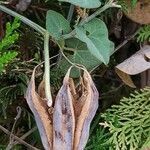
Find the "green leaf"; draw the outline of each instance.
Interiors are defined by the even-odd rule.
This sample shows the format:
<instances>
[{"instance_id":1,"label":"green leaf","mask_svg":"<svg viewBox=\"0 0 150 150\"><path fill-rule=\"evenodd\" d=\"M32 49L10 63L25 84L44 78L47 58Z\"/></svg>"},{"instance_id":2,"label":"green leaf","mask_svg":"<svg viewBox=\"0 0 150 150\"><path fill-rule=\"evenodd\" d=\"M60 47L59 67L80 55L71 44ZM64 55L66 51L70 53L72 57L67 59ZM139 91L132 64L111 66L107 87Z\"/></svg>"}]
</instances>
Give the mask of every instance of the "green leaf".
<instances>
[{"instance_id":1,"label":"green leaf","mask_svg":"<svg viewBox=\"0 0 150 150\"><path fill-rule=\"evenodd\" d=\"M60 39L62 34L64 34L69 33L71 29L70 26L69 22L60 14L54 11L50 10L47 12L46 21L46 28L52 37L57 38L55 39Z\"/></svg>"},{"instance_id":2,"label":"green leaf","mask_svg":"<svg viewBox=\"0 0 150 150\"><path fill-rule=\"evenodd\" d=\"M114 44L108 39L108 32L107 28L105 24L102 20L96 18L87 23L82 27L76 27L76 37L87 44L87 46L92 55L96 57L96 58L104 63L104 64L108 64L109 62L109 57L110 59L111 52L114 48Z\"/></svg>"},{"instance_id":3,"label":"green leaf","mask_svg":"<svg viewBox=\"0 0 150 150\"><path fill-rule=\"evenodd\" d=\"M101 61L100 61L95 57L91 54L87 48L86 44L76 38L72 38L67 40L66 39L66 43L67 47L74 49L74 51L73 55L68 55L68 59L72 62L77 64L81 64L85 66L88 70L91 70L102 63ZM69 64L67 60L63 58L60 62L59 68L58 66L58 68L60 72L60 69L63 74L64 75L69 67L72 65L70 64ZM79 70L75 68L74 68L71 73L71 76L74 77L78 77L79 75Z\"/></svg>"},{"instance_id":4,"label":"green leaf","mask_svg":"<svg viewBox=\"0 0 150 150\"><path fill-rule=\"evenodd\" d=\"M68 2L77 6L79 6L85 8L96 8L100 7L101 3L100 0L60 0L58 1L64 2Z\"/></svg>"}]
</instances>

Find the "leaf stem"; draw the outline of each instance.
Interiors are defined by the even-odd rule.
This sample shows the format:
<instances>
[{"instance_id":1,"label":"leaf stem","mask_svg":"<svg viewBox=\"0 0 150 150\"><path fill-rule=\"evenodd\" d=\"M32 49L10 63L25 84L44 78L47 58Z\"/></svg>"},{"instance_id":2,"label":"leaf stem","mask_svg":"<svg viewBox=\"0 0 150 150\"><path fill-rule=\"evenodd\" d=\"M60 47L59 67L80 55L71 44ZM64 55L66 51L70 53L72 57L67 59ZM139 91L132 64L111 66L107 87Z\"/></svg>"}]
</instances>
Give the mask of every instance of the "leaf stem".
<instances>
[{"instance_id":1,"label":"leaf stem","mask_svg":"<svg viewBox=\"0 0 150 150\"><path fill-rule=\"evenodd\" d=\"M107 9L110 8L114 7L121 8L121 6L116 4L111 0L109 2L104 5L104 6L100 8L91 15L89 17L85 18L82 20L81 20L80 24L81 26L90 21L100 14Z\"/></svg>"},{"instance_id":2,"label":"leaf stem","mask_svg":"<svg viewBox=\"0 0 150 150\"><path fill-rule=\"evenodd\" d=\"M86 23L90 21L100 14L104 11L109 8L116 7L117 8L121 8L121 6L116 4L117 3L113 2L113 0L110 0L109 2L104 5L104 6L100 8L95 12L91 15L81 20L82 21L78 24L81 26L82 26ZM70 38L74 36L75 36L76 32L75 33L75 28L73 31L68 34L63 35L63 38L66 39Z\"/></svg>"},{"instance_id":3,"label":"leaf stem","mask_svg":"<svg viewBox=\"0 0 150 150\"><path fill-rule=\"evenodd\" d=\"M50 108L52 105L52 98L50 86L50 69L49 54L49 35L48 31L46 31L44 37L44 56L45 64L44 62L45 68L45 92L47 103L47 104Z\"/></svg>"},{"instance_id":4,"label":"leaf stem","mask_svg":"<svg viewBox=\"0 0 150 150\"><path fill-rule=\"evenodd\" d=\"M69 13L68 14L67 19L69 22L70 23L72 19L73 14L75 6L72 4L71 4L69 9Z\"/></svg>"},{"instance_id":5,"label":"leaf stem","mask_svg":"<svg viewBox=\"0 0 150 150\"><path fill-rule=\"evenodd\" d=\"M0 3L0 10L14 17L17 17L18 18L23 22L29 26L37 31L43 35L44 35L44 34L46 30L37 24L33 22L27 18L11 10L4 6L3 7Z\"/></svg>"}]
</instances>

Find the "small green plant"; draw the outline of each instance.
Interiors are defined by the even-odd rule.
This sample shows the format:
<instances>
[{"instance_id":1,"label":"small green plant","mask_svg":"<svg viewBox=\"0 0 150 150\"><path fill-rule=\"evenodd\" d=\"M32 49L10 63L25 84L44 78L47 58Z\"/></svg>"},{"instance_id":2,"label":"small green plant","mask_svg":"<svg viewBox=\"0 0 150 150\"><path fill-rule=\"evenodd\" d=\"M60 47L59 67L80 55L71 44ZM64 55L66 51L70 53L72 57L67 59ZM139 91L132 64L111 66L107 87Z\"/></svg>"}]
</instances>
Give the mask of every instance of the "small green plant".
<instances>
[{"instance_id":1,"label":"small green plant","mask_svg":"<svg viewBox=\"0 0 150 150\"><path fill-rule=\"evenodd\" d=\"M106 128L107 126L111 135L108 142L115 146L114 147L113 149L118 150L137 150L141 148L147 140L150 134L150 87L148 87L138 92L136 90L135 94L131 94L131 97L127 98L124 98L121 100L119 105L115 105L111 108L106 111L106 113L102 114L103 119L104 117L105 123L102 123L103 126L104 124Z\"/></svg>"},{"instance_id":2,"label":"small green plant","mask_svg":"<svg viewBox=\"0 0 150 150\"><path fill-rule=\"evenodd\" d=\"M5 71L5 66L9 64L17 55L18 53L15 51L10 50L12 45L18 40L19 35L16 31L20 25L18 18L17 20L16 18L12 24L9 22L7 23L6 28L6 32L4 37L0 43L0 73Z\"/></svg>"},{"instance_id":3,"label":"small green plant","mask_svg":"<svg viewBox=\"0 0 150 150\"><path fill-rule=\"evenodd\" d=\"M141 27L138 33L137 40L137 42L142 42L146 41L150 42L150 25L146 25L142 27Z\"/></svg>"}]
</instances>

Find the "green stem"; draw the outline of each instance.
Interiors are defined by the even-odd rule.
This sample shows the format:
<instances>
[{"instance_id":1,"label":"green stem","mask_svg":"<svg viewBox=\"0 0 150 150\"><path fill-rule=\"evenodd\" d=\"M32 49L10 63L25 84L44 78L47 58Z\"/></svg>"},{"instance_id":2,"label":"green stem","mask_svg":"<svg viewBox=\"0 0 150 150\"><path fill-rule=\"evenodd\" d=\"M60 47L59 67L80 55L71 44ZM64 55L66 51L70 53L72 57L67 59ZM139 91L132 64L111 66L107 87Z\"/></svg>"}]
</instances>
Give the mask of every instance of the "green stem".
<instances>
[{"instance_id":1,"label":"green stem","mask_svg":"<svg viewBox=\"0 0 150 150\"><path fill-rule=\"evenodd\" d=\"M100 8L95 12L91 15L86 18L85 18L82 20L81 21L79 24L81 26L82 26L86 23L90 21L100 14L104 11L109 8L116 7L117 8L121 8L121 6L116 4L117 3L113 2L113 0L110 0L107 4ZM74 28L74 30L68 34L64 35L63 36L64 39L67 39L72 37L75 36L76 32Z\"/></svg>"},{"instance_id":2,"label":"green stem","mask_svg":"<svg viewBox=\"0 0 150 150\"><path fill-rule=\"evenodd\" d=\"M120 8L121 6L120 5L116 5L113 1L109 1L107 4L100 8L98 10L88 17L82 20L80 23L81 26L90 21L106 10L106 9L114 7Z\"/></svg>"},{"instance_id":3,"label":"green stem","mask_svg":"<svg viewBox=\"0 0 150 150\"><path fill-rule=\"evenodd\" d=\"M52 104L52 99L50 87L50 70L49 55L49 33L43 28L37 24L33 22L25 17L9 9L4 6L0 5L0 10L12 16L17 17L23 22L28 25L32 28L35 29L35 30L43 35L44 35L44 48L45 64L45 93L47 101L48 106L50 107Z\"/></svg>"},{"instance_id":4,"label":"green stem","mask_svg":"<svg viewBox=\"0 0 150 150\"><path fill-rule=\"evenodd\" d=\"M12 16L17 17L23 22L28 25L32 28L34 29L43 35L44 35L44 34L46 30L37 24L33 22L27 18L11 10L4 6L0 5L0 10Z\"/></svg>"},{"instance_id":5,"label":"green stem","mask_svg":"<svg viewBox=\"0 0 150 150\"><path fill-rule=\"evenodd\" d=\"M72 4L71 4L69 9L69 13L68 14L67 19L69 22L70 23L72 19L73 14L75 6Z\"/></svg>"},{"instance_id":6,"label":"green stem","mask_svg":"<svg viewBox=\"0 0 150 150\"><path fill-rule=\"evenodd\" d=\"M50 86L50 69L49 54L49 35L48 31L46 31L44 37L44 56L45 64L44 62L45 68L45 92L47 103L47 104L50 108L52 105L52 98Z\"/></svg>"}]
</instances>

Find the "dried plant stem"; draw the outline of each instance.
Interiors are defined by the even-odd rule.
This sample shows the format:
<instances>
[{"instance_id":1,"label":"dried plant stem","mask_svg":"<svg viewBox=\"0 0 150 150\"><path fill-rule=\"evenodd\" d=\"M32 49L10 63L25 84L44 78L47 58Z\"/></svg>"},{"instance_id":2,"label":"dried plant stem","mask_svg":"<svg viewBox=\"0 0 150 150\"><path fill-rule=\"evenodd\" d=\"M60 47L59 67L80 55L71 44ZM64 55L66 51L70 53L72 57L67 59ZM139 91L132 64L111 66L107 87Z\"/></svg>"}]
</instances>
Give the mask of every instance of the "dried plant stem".
<instances>
[{"instance_id":1,"label":"dried plant stem","mask_svg":"<svg viewBox=\"0 0 150 150\"><path fill-rule=\"evenodd\" d=\"M6 148L6 150L8 150L12 149L13 141L14 141L14 137L12 135L15 129L16 124L19 118L20 118L21 112L22 111L21 107L18 106L17 109L17 116L14 118L15 120L11 131L9 139L9 143Z\"/></svg>"},{"instance_id":2,"label":"dried plant stem","mask_svg":"<svg viewBox=\"0 0 150 150\"><path fill-rule=\"evenodd\" d=\"M125 45L131 40L139 33L139 28L136 32L123 41L122 43L117 46L113 52L114 54L116 52Z\"/></svg>"},{"instance_id":3,"label":"dried plant stem","mask_svg":"<svg viewBox=\"0 0 150 150\"><path fill-rule=\"evenodd\" d=\"M35 131L37 130L37 127L36 126L34 127L22 136L19 138L23 140ZM13 149L13 145L14 146L20 142L16 141L15 141L12 146Z\"/></svg>"},{"instance_id":4,"label":"dried plant stem","mask_svg":"<svg viewBox=\"0 0 150 150\"><path fill-rule=\"evenodd\" d=\"M35 150L41 150L37 148L35 147L34 147L23 140L13 134L12 133L13 138L19 142L19 143L24 145L30 149ZM0 125L0 130L1 130L8 135L12 134L11 133L11 132L7 130L7 129Z\"/></svg>"}]
</instances>

